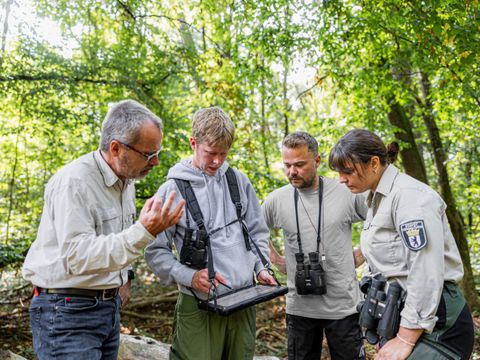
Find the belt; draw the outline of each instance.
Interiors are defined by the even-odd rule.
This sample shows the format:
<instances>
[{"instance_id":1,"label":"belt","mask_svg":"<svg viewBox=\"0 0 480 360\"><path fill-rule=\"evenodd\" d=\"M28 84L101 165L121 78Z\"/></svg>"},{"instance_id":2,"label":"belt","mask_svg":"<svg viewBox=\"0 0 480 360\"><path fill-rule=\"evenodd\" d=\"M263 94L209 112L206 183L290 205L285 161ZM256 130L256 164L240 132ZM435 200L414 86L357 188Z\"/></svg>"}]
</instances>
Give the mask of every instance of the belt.
<instances>
[{"instance_id":1,"label":"belt","mask_svg":"<svg viewBox=\"0 0 480 360\"><path fill-rule=\"evenodd\" d=\"M58 288L48 289L37 287L38 293L57 294L67 295L74 296L79 296L90 297L99 299L104 300L110 300L116 297L118 293L119 288L106 289L102 290L96 290L73 288Z\"/></svg>"}]
</instances>

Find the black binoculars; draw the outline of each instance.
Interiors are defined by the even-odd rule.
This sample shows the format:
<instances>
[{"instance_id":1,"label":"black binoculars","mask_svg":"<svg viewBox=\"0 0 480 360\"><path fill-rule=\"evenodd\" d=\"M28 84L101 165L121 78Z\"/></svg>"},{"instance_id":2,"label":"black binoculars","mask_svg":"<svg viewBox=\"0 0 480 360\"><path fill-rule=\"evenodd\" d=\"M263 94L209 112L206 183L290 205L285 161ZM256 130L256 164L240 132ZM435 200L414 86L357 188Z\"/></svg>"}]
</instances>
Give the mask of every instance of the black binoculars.
<instances>
[{"instance_id":1,"label":"black binoculars","mask_svg":"<svg viewBox=\"0 0 480 360\"><path fill-rule=\"evenodd\" d=\"M360 283L360 289L366 295L365 300L360 302L357 306L357 310L360 314L359 319L359 324L364 330L364 338L372 345L379 343L381 347L389 340L395 337L399 329L400 315L403 304L403 290L398 282L393 282L389 284L387 293L385 293L386 280L380 273L372 277L364 277Z\"/></svg>"},{"instance_id":2,"label":"black binoculars","mask_svg":"<svg viewBox=\"0 0 480 360\"><path fill-rule=\"evenodd\" d=\"M320 262L318 252L310 252L308 255L309 263L305 263L304 253L296 253L295 256L297 264L296 266L295 281L295 285L298 295L322 295L327 292L326 281L326 274Z\"/></svg>"},{"instance_id":3,"label":"black binoculars","mask_svg":"<svg viewBox=\"0 0 480 360\"><path fill-rule=\"evenodd\" d=\"M194 240L193 238L194 230L189 228L186 228L183 243L180 253L180 262L192 268L197 269L202 269L206 267L207 263L207 248L209 241L209 237L208 233L204 230L195 230L196 235Z\"/></svg>"}]
</instances>

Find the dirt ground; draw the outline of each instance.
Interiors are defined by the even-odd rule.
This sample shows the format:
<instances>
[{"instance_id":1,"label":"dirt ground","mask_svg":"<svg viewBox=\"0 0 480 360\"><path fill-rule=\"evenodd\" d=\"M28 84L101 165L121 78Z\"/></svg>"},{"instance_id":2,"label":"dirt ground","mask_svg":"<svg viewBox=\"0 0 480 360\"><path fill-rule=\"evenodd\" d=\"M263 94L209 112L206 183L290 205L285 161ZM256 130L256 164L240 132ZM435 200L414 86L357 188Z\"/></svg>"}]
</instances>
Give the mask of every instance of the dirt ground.
<instances>
[{"instance_id":1,"label":"dirt ground","mask_svg":"<svg viewBox=\"0 0 480 360\"><path fill-rule=\"evenodd\" d=\"M137 269L137 278L134 282L132 290L133 297L131 303L122 310L122 333L148 336L166 343L170 343L174 308L177 294L176 287L162 287L141 263ZM28 309L32 288L27 284L23 283L15 273L7 275L3 273L0 279L0 350L10 350L28 359L36 359L31 343L31 335L29 326ZM287 337L285 323L285 303L282 297L257 306L257 333L256 354L261 355L274 355L282 359L286 358L286 351ZM480 316L475 316L476 334L475 353L471 359L480 360ZM373 359L374 351L372 347L367 347L367 353L368 359ZM329 359L327 350L321 359Z\"/></svg>"}]
</instances>

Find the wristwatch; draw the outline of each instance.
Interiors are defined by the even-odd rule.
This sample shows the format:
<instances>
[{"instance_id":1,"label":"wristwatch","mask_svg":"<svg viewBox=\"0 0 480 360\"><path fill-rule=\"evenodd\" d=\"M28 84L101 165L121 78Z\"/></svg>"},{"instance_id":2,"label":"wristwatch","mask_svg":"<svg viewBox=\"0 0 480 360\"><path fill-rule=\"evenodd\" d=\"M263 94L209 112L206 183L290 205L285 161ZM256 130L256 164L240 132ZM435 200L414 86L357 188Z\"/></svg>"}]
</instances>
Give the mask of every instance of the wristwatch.
<instances>
[{"instance_id":1,"label":"wristwatch","mask_svg":"<svg viewBox=\"0 0 480 360\"><path fill-rule=\"evenodd\" d=\"M129 269L128 272L128 280L134 280L135 278L135 274L133 270Z\"/></svg>"}]
</instances>

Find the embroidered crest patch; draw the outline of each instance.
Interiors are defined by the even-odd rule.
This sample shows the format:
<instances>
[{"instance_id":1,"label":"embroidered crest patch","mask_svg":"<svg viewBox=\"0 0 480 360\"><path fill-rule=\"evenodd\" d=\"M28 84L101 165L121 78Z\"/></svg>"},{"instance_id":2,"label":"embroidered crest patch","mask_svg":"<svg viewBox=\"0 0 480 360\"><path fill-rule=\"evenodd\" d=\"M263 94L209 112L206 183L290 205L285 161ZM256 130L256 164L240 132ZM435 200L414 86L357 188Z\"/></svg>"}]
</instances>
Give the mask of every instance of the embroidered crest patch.
<instances>
[{"instance_id":1,"label":"embroidered crest patch","mask_svg":"<svg viewBox=\"0 0 480 360\"><path fill-rule=\"evenodd\" d=\"M406 246L411 250L416 251L420 250L427 245L427 240L425 228L423 220L414 220L400 225L400 233L404 241Z\"/></svg>"}]
</instances>

